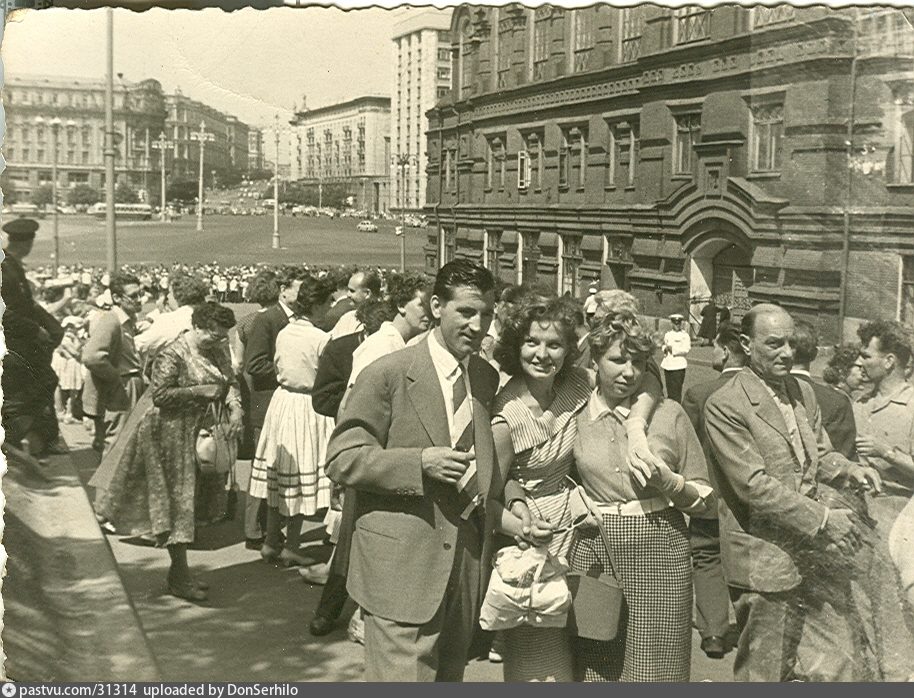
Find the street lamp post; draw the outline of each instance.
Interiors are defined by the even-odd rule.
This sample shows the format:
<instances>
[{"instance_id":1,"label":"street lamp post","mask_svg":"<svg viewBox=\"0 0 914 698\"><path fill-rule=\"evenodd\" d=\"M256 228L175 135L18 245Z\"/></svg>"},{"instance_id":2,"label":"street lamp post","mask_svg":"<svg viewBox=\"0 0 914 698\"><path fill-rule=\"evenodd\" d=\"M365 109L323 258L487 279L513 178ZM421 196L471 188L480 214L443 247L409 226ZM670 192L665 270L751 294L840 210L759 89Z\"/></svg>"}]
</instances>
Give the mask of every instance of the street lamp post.
<instances>
[{"instance_id":1,"label":"street lamp post","mask_svg":"<svg viewBox=\"0 0 914 698\"><path fill-rule=\"evenodd\" d=\"M160 217L162 222L166 222L166 149L172 146L172 142L167 140L165 132L162 131L157 140L152 143L152 147L160 151L161 159L161 192L160 207L161 205Z\"/></svg>"},{"instance_id":2,"label":"street lamp post","mask_svg":"<svg viewBox=\"0 0 914 698\"><path fill-rule=\"evenodd\" d=\"M204 192L204 160L205 146L206 142L211 142L215 140L214 134L206 131L206 122L201 120L200 126L200 130L190 134L190 139L200 142L199 172L198 191L197 222L196 229L199 233L203 231L203 214Z\"/></svg>"},{"instance_id":3,"label":"street lamp post","mask_svg":"<svg viewBox=\"0 0 914 698\"><path fill-rule=\"evenodd\" d=\"M408 153L395 156L400 175L399 200L401 215L401 227L398 235L400 238L400 262L401 272L405 272L406 264L406 191L407 171L408 165L416 159Z\"/></svg>"},{"instance_id":4,"label":"street lamp post","mask_svg":"<svg viewBox=\"0 0 914 698\"><path fill-rule=\"evenodd\" d=\"M271 244L272 249L280 249L279 221L279 193L278 189L279 177L280 138L279 117L277 113L274 117L275 153L274 180L274 187L273 226L273 230Z\"/></svg>"},{"instance_id":5,"label":"street lamp post","mask_svg":"<svg viewBox=\"0 0 914 698\"><path fill-rule=\"evenodd\" d=\"M114 274L117 270L117 255L115 209L115 141L113 107L114 97L113 82L114 78L113 61L113 9L109 7L106 11L107 19L106 81L105 102L105 140L104 145L105 179L107 262L108 272Z\"/></svg>"}]
</instances>

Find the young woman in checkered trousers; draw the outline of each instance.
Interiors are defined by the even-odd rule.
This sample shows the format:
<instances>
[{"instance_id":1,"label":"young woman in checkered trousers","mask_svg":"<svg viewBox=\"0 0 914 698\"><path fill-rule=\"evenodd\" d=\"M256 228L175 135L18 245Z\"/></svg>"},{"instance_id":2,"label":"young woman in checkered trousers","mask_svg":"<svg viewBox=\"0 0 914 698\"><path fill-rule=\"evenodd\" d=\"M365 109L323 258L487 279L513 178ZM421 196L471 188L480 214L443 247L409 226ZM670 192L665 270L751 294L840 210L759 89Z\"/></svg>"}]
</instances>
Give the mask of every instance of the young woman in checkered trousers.
<instances>
[{"instance_id":1,"label":"young woman in checkered trousers","mask_svg":"<svg viewBox=\"0 0 914 698\"><path fill-rule=\"evenodd\" d=\"M716 506L702 449L686 413L675 401L661 400L649 420L647 434L650 450L663 461L654 460L646 485L641 485L627 465L628 440L625 423L631 413L633 397L641 390L655 346L632 313L622 312L605 316L590 334L589 343L597 371L597 385L584 408L576 415L575 468L580 482L602 512L602 521L624 589L627 610L616 639L607 643L575 638L576 679L587 681L689 681L690 674L692 586L692 568L686 524L682 512L701 515ZM574 570L610 572L609 557L599 531L576 528L568 560Z\"/></svg>"},{"instance_id":2,"label":"young woman in checkered trousers","mask_svg":"<svg viewBox=\"0 0 914 698\"><path fill-rule=\"evenodd\" d=\"M502 532L535 544L547 545L553 555L566 557L572 537L569 503L569 475L572 468L576 426L575 415L589 399L593 385L592 372L574 365L578 355L576 329L584 322L579 302L567 298L547 298L529 293L520 299L504 323L494 355L502 370L512 377L496 397L492 410L493 433L499 460L510 468L510 477L524 485L527 492L526 502L514 502L511 511L502 511ZM565 629L522 626L505 632L504 675L506 681L572 681L574 677L570 638ZM644 394L637 412L649 415L661 390L658 380L647 388L655 390L655 397ZM523 532L525 516L533 522L528 535ZM644 442L643 421L636 428Z\"/></svg>"}]
</instances>

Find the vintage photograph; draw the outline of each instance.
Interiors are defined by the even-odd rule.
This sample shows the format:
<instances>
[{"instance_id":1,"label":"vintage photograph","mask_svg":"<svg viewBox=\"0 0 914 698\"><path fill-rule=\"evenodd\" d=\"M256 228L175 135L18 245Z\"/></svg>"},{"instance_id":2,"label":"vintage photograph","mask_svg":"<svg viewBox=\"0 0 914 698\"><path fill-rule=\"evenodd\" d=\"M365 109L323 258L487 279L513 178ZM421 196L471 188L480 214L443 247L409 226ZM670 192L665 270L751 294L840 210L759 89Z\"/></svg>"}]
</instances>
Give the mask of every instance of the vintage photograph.
<instances>
[{"instance_id":1,"label":"vintage photograph","mask_svg":"<svg viewBox=\"0 0 914 698\"><path fill-rule=\"evenodd\" d=\"M1 680L12 682L131 681L261 681L285 696L294 682L905 682L914 678L914 8L901 5L513 3L344 8L292 1L266 9L68 9L55 3L8 0L2 6L2 414L4 575Z\"/></svg>"}]
</instances>

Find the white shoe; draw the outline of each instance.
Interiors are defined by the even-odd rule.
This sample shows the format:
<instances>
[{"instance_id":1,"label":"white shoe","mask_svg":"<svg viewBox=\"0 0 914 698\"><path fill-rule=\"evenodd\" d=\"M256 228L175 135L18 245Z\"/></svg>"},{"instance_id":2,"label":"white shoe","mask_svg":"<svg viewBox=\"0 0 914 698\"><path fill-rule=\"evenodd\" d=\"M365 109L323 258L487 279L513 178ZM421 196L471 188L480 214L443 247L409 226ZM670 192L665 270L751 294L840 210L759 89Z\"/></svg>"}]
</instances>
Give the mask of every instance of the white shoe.
<instances>
[{"instance_id":1,"label":"white shoe","mask_svg":"<svg viewBox=\"0 0 914 698\"><path fill-rule=\"evenodd\" d=\"M306 567L299 567L298 572L305 582L317 585L324 585L328 581L331 566L327 563L319 563Z\"/></svg>"},{"instance_id":2,"label":"white shoe","mask_svg":"<svg viewBox=\"0 0 914 698\"><path fill-rule=\"evenodd\" d=\"M350 641L364 646L365 639L364 636L364 622L361 616L361 612L359 609L351 618L347 631L347 635Z\"/></svg>"},{"instance_id":3,"label":"white shoe","mask_svg":"<svg viewBox=\"0 0 914 698\"><path fill-rule=\"evenodd\" d=\"M503 658L501 654L493 649L490 649L488 656L488 661L491 663L499 664L503 662Z\"/></svg>"}]
</instances>

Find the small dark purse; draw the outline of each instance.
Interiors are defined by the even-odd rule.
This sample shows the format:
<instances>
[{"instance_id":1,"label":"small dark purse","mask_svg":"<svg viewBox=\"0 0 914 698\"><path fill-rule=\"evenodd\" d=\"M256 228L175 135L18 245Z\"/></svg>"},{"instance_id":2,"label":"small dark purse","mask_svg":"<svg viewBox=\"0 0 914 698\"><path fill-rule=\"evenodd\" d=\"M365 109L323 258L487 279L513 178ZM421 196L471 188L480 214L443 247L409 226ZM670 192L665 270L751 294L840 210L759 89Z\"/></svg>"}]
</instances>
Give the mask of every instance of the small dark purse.
<instances>
[{"instance_id":1,"label":"small dark purse","mask_svg":"<svg viewBox=\"0 0 914 698\"><path fill-rule=\"evenodd\" d=\"M579 493L599 523L599 532L609 558L611 567L610 573L600 572L593 570L587 572L571 570L566 575L568 584L572 597L572 606L568 616L567 627L572 636L605 642L614 639L618 634L623 607L625 602L622 584L616 575L617 567L613 558L610 544L602 524L602 518L582 488L578 487Z\"/></svg>"}]
</instances>

